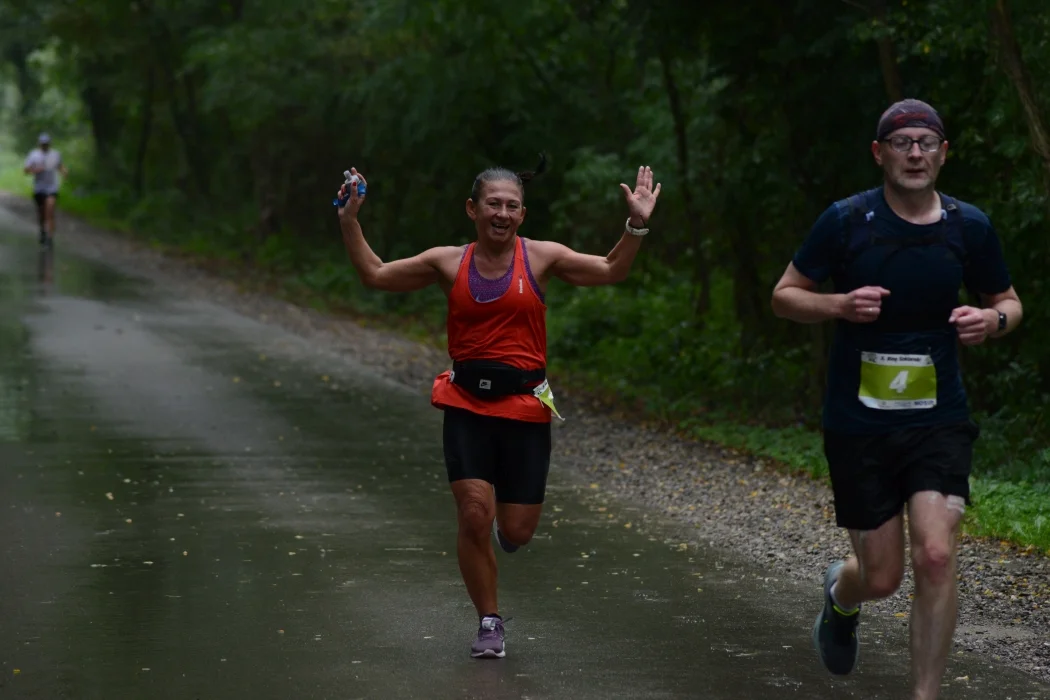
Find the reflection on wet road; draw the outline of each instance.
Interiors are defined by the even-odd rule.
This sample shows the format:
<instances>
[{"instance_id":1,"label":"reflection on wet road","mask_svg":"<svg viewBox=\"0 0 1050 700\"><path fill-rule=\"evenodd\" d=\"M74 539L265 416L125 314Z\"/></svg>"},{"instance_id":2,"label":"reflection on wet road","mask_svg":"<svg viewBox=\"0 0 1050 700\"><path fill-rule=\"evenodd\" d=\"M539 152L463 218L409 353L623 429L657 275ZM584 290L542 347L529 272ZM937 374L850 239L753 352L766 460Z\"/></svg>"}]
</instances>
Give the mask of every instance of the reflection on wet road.
<instances>
[{"instance_id":1,"label":"reflection on wet road","mask_svg":"<svg viewBox=\"0 0 1050 700\"><path fill-rule=\"evenodd\" d=\"M506 660L474 662L467 654L477 623L454 562L455 520L440 454L440 414L417 395L358 370L351 359L334 357L293 336L211 305L174 299L161 290L61 252L39 255L29 229L0 234L0 636L0 698L699 698L903 698L907 677L901 626L868 624L859 673L847 680L831 679L818 667L808 636L821 593L775 581L776 572L749 569L725 555L680 543L679 536L555 468L547 511L534 544L513 556L501 555L501 609L509 616ZM947 675L944 698L1045 698L1047 687L973 657L958 656Z\"/></svg>"}]
</instances>

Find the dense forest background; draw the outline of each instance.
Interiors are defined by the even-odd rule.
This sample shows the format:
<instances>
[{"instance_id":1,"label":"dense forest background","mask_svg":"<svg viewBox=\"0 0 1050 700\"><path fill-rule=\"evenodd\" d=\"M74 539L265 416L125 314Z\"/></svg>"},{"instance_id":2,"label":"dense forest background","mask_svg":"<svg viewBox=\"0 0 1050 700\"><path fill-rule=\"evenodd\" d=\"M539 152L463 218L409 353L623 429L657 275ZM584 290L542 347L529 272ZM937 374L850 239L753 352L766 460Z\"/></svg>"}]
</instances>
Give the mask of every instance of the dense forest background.
<instances>
[{"instance_id":1,"label":"dense forest background","mask_svg":"<svg viewBox=\"0 0 1050 700\"><path fill-rule=\"evenodd\" d=\"M631 182L637 165L651 165L664 189L636 268L627 282L614 288L577 290L555 285L550 294L552 364L709 435L745 440L780 429L810 436L818 421L829 326L799 326L772 317L770 291L813 221L833 201L880 182L869 151L878 116L891 102L910 95L931 102L944 116L951 146L940 189L987 211L999 233L1026 313L1023 328L1008 338L963 352L967 386L984 428L979 471L996 489L1039 490L1050 470L1046 420L1050 382L1046 263L1050 256L1050 5L1040 0L710 0L523 0L513 3L435 0L298 0L1 0L0 7L4 147L9 171L46 129L74 167L62 205L107 220L168 246L279 276L284 287L380 316L411 316L439 333L445 307L439 292L385 296L362 289L342 250L330 198L351 164L367 175L371 194L361 219L370 242L383 259L411 255L428 246L468 241L474 233L462 209L475 173L491 165L531 169L542 150L551 158L549 171L528 186L526 236L555 239L587 252L605 253L619 237L626 213L618 183ZM786 451L821 459L808 437ZM1050 532L1050 512L1043 503L1037 517Z\"/></svg>"}]
</instances>

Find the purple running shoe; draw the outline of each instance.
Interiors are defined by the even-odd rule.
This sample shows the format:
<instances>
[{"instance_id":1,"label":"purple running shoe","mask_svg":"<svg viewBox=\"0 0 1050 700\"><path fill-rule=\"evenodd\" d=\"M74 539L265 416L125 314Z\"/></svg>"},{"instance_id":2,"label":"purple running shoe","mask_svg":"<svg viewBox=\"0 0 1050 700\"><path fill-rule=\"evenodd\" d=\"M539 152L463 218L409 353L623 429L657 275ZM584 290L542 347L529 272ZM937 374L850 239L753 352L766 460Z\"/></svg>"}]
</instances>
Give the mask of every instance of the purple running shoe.
<instances>
[{"instance_id":1,"label":"purple running shoe","mask_svg":"<svg viewBox=\"0 0 1050 700\"><path fill-rule=\"evenodd\" d=\"M504 622L500 617L485 616L481 621L477 636L471 647L471 657L476 658L502 658L506 656L504 640L505 635Z\"/></svg>"}]
</instances>

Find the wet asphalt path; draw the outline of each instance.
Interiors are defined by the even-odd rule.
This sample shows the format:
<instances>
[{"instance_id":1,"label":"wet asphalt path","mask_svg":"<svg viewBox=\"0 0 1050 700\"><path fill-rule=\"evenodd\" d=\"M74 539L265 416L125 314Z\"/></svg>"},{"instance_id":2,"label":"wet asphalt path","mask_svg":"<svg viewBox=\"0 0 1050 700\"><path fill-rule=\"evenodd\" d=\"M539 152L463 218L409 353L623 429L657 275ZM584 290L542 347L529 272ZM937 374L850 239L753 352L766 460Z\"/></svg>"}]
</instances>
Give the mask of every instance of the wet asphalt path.
<instances>
[{"instance_id":1,"label":"wet asphalt path","mask_svg":"<svg viewBox=\"0 0 1050 700\"><path fill-rule=\"evenodd\" d=\"M778 581L776 572L746 568L724 553L682 544L683 535L555 467L545 516L533 545L513 556L501 555L501 609L509 617L506 660L474 661L466 654L477 623L455 566L455 516L440 454L440 415L418 394L360 372L354 363L269 326L205 303L175 299L151 285L65 253L40 254L27 228L0 216L0 698L492 698L725 698L908 698L902 621L873 621L865 627L861 667L849 680L831 679L817 664L808 638L820 593ZM981 659L959 654L951 662L943 698L1050 698L1050 688Z\"/></svg>"}]
</instances>

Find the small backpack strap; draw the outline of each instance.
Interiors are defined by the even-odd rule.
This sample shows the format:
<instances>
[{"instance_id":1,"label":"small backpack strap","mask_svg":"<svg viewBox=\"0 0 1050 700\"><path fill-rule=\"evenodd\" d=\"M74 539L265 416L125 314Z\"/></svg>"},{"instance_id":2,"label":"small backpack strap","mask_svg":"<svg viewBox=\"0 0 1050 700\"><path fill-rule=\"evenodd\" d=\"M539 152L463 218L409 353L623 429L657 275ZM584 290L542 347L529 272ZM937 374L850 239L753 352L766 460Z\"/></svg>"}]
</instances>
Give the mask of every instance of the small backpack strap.
<instances>
[{"instance_id":1,"label":"small backpack strap","mask_svg":"<svg viewBox=\"0 0 1050 700\"><path fill-rule=\"evenodd\" d=\"M872 244L873 236L870 226L874 217L875 201L874 194L875 190L870 190L852 195L844 201L844 205L847 209L847 224L843 229L838 268L839 274L844 274L847 268L864 249Z\"/></svg>"},{"instance_id":2,"label":"small backpack strap","mask_svg":"<svg viewBox=\"0 0 1050 700\"><path fill-rule=\"evenodd\" d=\"M972 260L964 227L964 218L961 209L955 199L947 195L942 194L945 243L956 255L963 269L963 279L967 294L971 302L975 304L980 304L980 296L972 284Z\"/></svg>"},{"instance_id":3,"label":"small backpack strap","mask_svg":"<svg viewBox=\"0 0 1050 700\"><path fill-rule=\"evenodd\" d=\"M957 254L964 268L968 268L970 256L965 236L963 215L961 209L953 198L946 195L941 195L943 204L942 217L944 224L945 241Z\"/></svg>"}]
</instances>

